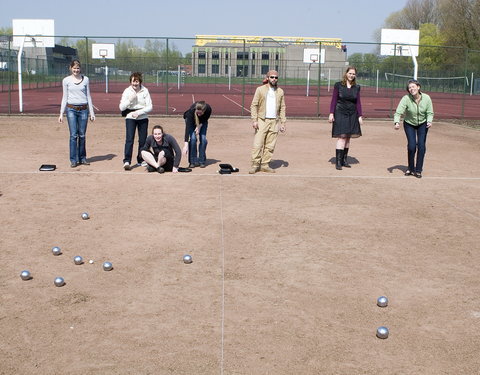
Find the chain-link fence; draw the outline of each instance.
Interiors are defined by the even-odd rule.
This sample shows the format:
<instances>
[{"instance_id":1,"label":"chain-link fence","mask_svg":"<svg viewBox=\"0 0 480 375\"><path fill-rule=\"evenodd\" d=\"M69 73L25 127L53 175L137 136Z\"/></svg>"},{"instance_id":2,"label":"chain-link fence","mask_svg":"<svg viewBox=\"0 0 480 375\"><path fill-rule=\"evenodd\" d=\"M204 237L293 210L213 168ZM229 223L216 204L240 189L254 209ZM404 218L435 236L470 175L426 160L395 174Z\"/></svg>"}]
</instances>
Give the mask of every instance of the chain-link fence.
<instances>
[{"instance_id":1,"label":"chain-link fence","mask_svg":"<svg viewBox=\"0 0 480 375\"><path fill-rule=\"evenodd\" d=\"M69 64L74 57L81 60L83 73L89 77L94 104L102 114L117 114L120 95L128 84L131 72L142 71L145 85L151 93L154 104L154 115L175 115L181 113L193 100L206 100L211 104L216 115L248 116L251 97L269 70L277 70L280 76L279 85L285 89L288 117L315 117L328 115L331 93L335 82L341 80L347 66L352 65L358 69L357 81L362 87L362 101L365 117L391 117L399 100L405 93L406 82L415 75L415 62L417 67L417 77L422 85L422 90L433 96L436 118L480 118L480 51L455 47L419 46L420 52L416 62L409 56L380 56L380 45L368 43L351 43L335 39L318 41L287 38L249 38L205 37L198 38L122 38L100 37L57 37L55 48L25 48L22 57L18 60L18 50L12 47L11 38L3 38L0 44L0 113L14 114L21 111L17 102L19 75L18 68L21 67L22 91L26 99L22 113L57 113L60 105L62 79L69 74ZM97 43L110 44L115 47L115 59L92 56L92 45ZM350 53L350 49L370 52Z\"/></svg>"}]
</instances>

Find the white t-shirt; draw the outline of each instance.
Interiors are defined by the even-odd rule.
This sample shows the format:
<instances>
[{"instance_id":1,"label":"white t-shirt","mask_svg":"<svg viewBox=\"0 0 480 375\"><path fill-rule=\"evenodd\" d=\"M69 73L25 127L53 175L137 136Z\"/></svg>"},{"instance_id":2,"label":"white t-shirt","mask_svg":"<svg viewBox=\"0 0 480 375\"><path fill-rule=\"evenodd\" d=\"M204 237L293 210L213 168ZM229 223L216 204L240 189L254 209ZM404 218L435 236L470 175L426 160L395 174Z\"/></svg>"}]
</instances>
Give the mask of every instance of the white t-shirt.
<instances>
[{"instance_id":1,"label":"white t-shirt","mask_svg":"<svg viewBox=\"0 0 480 375\"><path fill-rule=\"evenodd\" d=\"M276 106L276 100L275 89L271 87L269 87L266 98L266 112L265 116L266 118L275 119L277 115Z\"/></svg>"}]
</instances>

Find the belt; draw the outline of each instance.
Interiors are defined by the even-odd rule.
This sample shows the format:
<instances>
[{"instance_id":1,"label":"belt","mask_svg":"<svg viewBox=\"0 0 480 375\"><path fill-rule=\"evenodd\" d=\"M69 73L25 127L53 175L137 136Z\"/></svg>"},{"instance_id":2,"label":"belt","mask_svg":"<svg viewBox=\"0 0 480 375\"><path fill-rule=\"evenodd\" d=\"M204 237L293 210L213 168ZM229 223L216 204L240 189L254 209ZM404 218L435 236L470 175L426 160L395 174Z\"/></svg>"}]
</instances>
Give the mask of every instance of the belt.
<instances>
[{"instance_id":1,"label":"belt","mask_svg":"<svg viewBox=\"0 0 480 375\"><path fill-rule=\"evenodd\" d=\"M85 104L83 105L78 105L69 104L65 105L69 108L71 108L77 110L86 110L88 107L89 106Z\"/></svg>"}]
</instances>

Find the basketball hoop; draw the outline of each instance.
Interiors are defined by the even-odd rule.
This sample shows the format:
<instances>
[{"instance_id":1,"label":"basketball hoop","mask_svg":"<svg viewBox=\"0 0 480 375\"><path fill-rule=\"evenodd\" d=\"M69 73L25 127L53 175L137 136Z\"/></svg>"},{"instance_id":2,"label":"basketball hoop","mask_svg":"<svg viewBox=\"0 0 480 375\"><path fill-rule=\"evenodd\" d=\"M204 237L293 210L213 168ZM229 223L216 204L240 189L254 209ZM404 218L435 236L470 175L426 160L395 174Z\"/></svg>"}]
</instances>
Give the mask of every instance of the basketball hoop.
<instances>
[{"instance_id":1,"label":"basketball hoop","mask_svg":"<svg viewBox=\"0 0 480 375\"><path fill-rule=\"evenodd\" d=\"M105 93L108 93L108 70L107 59L115 59L115 44L109 43L92 43L92 59L101 59L105 66L104 68L105 72Z\"/></svg>"},{"instance_id":2,"label":"basketball hoop","mask_svg":"<svg viewBox=\"0 0 480 375\"><path fill-rule=\"evenodd\" d=\"M92 58L95 59L115 59L115 45L111 43L95 43L93 44L92 45Z\"/></svg>"}]
</instances>

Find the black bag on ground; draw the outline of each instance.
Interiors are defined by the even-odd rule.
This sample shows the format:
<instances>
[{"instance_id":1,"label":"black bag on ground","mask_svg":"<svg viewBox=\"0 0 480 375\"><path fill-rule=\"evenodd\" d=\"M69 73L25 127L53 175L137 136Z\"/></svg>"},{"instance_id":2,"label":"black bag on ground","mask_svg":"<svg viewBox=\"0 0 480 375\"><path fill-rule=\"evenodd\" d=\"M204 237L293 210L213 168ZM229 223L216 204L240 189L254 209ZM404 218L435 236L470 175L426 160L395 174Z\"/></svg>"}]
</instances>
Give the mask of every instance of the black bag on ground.
<instances>
[{"instance_id":1,"label":"black bag on ground","mask_svg":"<svg viewBox=\"0 0 480 375\"><path fill-rule=\"evenodd\" d=\"M48 164L42 164L39 169L41 171L54 171L56 169L56 165Z\"/></svg>"}]
</instances>

